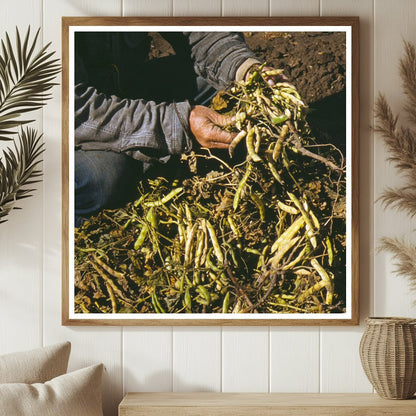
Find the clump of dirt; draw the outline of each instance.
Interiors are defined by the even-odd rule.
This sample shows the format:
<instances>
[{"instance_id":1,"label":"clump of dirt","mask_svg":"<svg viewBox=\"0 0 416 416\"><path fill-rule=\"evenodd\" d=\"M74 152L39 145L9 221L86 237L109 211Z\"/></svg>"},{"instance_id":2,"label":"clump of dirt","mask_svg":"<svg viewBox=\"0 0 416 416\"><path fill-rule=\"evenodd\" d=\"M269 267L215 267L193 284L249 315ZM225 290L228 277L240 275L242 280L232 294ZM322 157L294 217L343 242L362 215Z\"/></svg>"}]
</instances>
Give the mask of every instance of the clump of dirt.
<instances>
[{"instance_id":1,"label":"clump of dirt","mask_svg":"<svg viewBox=\"0 0 416 416\"><path fill-rule=\"evenodd\" d=\"M173 48L168 41L165 40L160 33L156 32L149 32L149 36L151 39L149 55L149 59L160 58L176 54Z\"/></svg>"}]
</instances>

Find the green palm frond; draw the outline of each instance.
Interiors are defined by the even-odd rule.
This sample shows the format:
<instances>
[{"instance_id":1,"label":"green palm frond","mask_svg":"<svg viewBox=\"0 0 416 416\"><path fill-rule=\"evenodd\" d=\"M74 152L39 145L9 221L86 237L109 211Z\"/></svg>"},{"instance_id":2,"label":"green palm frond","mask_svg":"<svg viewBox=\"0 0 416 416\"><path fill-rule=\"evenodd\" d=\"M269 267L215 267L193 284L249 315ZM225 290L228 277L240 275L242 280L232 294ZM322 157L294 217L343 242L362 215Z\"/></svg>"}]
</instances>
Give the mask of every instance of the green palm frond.
<instances>
[{"instance_id":1,"label":"green palm frond","mask_svg":"<svg viewBox=\"0 0 416 416\"><path fill-rule=\"evenodd\" d=\"M28 128L18 133L18 145L15 144L14 149L8 148L3 152L3 159L0 159L0 223L5 222L4 218L9 214L12 209L19 208L15 206L16 201L30 196L34 189L32 185L40 181L42 172L39 166L42 160L42 154L44 150L44 146L42 140L42 135L39 135L34 129Z\"/></svg>"},{"instance_id":2,"label":"green palm frond","mask_svg":"<svg viewBox=\"0 0 416 416\"><path fill-rule=\"evenodd\" d=\"M42 172L39 166L41 162L44 149L42 138L34 129L27 128L17 132L16 128L33 121L22 118L22 114L39 109L44 106L46 102L51 96L48 91L56 84L52 81L60 71L60 66L57 59L52 58L54 52L48 52L49 44L36 51L36 45L39 37L40 29L31 37L30 26L22 40L18 29L16 27L16 38L14 47L8 34L5 34L5 39L0 41L0 140L12 140L13 135L18 134L18 139L14 141L14 147L3 150L0 160L0 223L5 222L5 218L12 209L17 209L16 201L30 196L34 190L33 185L41 181Z\"/></svg>"},{"instance_id":3,"label":"green palm frond","mask_svg":"<svg viewBox=\"0 0 416 416\"><path fill-rule=\"evenodd\" d=\"M55 52L48 52L50 43L43 47L39 52L34 52L39 35L39 29L31 40L29 27L22 42L18 29L16 27L16 39L14 48L7 32L4 39L0 43L0 140L12 140L9 136L17 133L12 129L33 121L17 119L24 113L41 108L51 96L48 92L55 84L53 80L60 71L60 66L57 59L51 59Z\"/></svg>"}]
</instances>

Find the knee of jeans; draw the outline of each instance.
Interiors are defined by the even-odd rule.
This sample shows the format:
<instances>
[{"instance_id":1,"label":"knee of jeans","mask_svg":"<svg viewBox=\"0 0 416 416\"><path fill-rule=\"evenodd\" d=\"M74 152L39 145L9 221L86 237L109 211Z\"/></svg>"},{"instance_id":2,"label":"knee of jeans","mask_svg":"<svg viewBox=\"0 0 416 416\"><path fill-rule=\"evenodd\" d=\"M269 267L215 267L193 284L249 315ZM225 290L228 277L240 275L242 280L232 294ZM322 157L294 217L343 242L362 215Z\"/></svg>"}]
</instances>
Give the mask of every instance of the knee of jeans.
<instances>
[{"instance_id":1,"label":"knee of jeans","mask_svg":"<svg viewBox=\"0 0 416 416\"><path fill-rule=\"evenodd\" d=\"M106 195L106 186L104 186L104 178L94 169L75 169L75 209L82 214L88 214L98 210L105 206L107 201L110 195Z\"/></svg>"},{"instance_id":2,"label":"knee of jeans","mask_svg":"<svg viewBox=\"0 0 416 416\"><path fill-rule=\"evenodd\" d=\"M112 208L123 205L128 201L133 199L137 194L137 183L139 176L143 174L143 164L121 153L102 151L75 151L75 211L76 215L81 215L88 216L104 208Z\"/></svg>"},{"instance_id":3,"label":"knee of jeans","mask_svg":"<svg viewBox=\"0 0 416 416\"><path fill-rule=\"evenodd\" d=\"M78 214L90 214L103 208L110 204L117 190L120 180L119 176L123 173L123 161L118 154L111 154L111 152L94 151L90 152L76 151L75 156L75 209Z\"/></svg>"}]
</instances>

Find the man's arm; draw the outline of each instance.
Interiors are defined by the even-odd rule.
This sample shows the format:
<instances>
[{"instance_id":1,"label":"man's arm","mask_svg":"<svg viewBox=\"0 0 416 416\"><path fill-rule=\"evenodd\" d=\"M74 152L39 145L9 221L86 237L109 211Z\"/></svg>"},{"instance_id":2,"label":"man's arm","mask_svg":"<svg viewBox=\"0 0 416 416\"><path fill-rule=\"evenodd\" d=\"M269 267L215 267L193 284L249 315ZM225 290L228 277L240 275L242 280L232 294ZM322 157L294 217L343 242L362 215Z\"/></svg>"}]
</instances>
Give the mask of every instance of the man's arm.
<instances>
[{"instance_id":1,"label":"man's arm","mask_svg":"<svg viewBox=\"0 0 416 416\"><path fill-rule=\"evenodd\" d=\"M248 69L254 64L259 63L258 59L245 42L242 34L235 32L184 32L187 38L191 48L191 56L193 60L195 71L217 89L223 89L230 85L231 81L243 79Z\"/></svg>"},{"instance_id":2,"label":"man's arm","mask_svg":"<svg viewBox=\"0 0 416 416\"><path fill-rule=\"evenodd\" d=\"M195 71L217 89L225 89L234 81L238 81L247 80L249 75L249 69L255 66L259 66L261 62L252 50L247 45L242 34L238 32L185 32L189 42ZM277 82L288 81L288 78L282 74L267 76L269 84L273 85ZM274 70L272 67L264 67L262 71Z\"/></svg>"},{"instance_id":3,"label":"man's arm","mask_svg":"<svg viewBox=\"0 0 416 416\"><path fill-rule=\"evenodd\" d=\"M120 98L99 93L92 87L88 87L84 84L78 84L75 89L75 145L86 150L109 150L125 153L139 160L146 162L157 159L162 161L167 159L170 155L179 154L190 149L191 145L190 132L188 120L191 107L187 101L168 104L164 103L156 104L155 102L138 99L133 100Z\"/></svg>"},{"instance_id":4,"label":"man's arm","mask_svg":"<svg viewBox=\"0 0 416 416\"><path fill-rule=\"evenodd\" d=\"M228 124L230 120L206 108L198 106L191 108L187 101L169 104L164 103L158 104L151 101L121 99L114 96L107 96L84 84L79 84L75 89L75 137L76 145L86 150L109 150L126 153L136 159L148 162L152 160L166 161L170 155L177 154L190 150L192 146L192 136L201 146L213 148L227 148L234 135L221 129L221 126ZM224 88L236 79L242 79L250 66L258 62L253 52L247 47L241 34L225 32L190 32L185 34L188 38L196 72L217 88Z\"/></svg>"},{"instance_id":5,"label":"man's arm","mask_svg":"<svg viewBox=\"0 0 416 416\"><path fill-rule=\"evenodd\" d=\"M187 101L169 104L165 103L157 104L151 101L122 99L98 93L94 88L80 84L75 87L75 145L84 150L109 150L117 152L122 152L138 160L148 163L152 160L167 161L171 155L179 154L188 151L192 148L192 136L201 146L211 148L227 148L235 135L220 129L231 122L231 118L221 115L206 107L200 106L191 107Z\"/></svg>"}]
</instances>

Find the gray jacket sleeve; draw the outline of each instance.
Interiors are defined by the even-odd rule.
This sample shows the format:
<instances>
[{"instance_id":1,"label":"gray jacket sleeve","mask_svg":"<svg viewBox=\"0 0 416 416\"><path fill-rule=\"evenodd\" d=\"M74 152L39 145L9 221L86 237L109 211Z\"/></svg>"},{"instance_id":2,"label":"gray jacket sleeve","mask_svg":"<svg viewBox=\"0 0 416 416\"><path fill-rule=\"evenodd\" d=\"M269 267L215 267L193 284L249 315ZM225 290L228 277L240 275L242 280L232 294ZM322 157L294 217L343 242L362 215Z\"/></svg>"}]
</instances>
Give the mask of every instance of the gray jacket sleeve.
<instances>
[{"instance_id":1,"label":"gray jacket sleeve","mask_svg":"<svg viewBox=\"0 0 416 416\"><path fill-rule=\"evenodd\" d=\"M75 88L75 145L79 148L86 150L109 150L117 152L122 152L140 161L147 162L154 160L167 161L171 155L183 153L191 149L192 144L188 120L191 107L188 101L176 103L159 103L137 99L121 99L115 96L107 96L98 92L95 88L79 83ZM255 57L254 53L248 48L240 34L225 32L187 32L183 34L187 37L191 50L191 56L194 62L195 72L204 78L213 86L218 89L223 89L236 79L237 70L244 63Z\"/></svg>"},{"instance_id":2,"label":"gray jacket sleeve","mask_svg":"<svg viewBox=\"0 0 416 416\"><path fill-rule=\"evenodd\" d=\"M166 161L170 155L183 153L191 148L191 139L187 133L190 129L187 125L190 108L188 101L169 104L164 103L158 104L152 101L123 99L98 93L93 87L88 87L83 84L78 84L75 89L75 145L85 150L108 150L125 153L144 162L155 160Z\"/></svg>"},{"instance_id":3,"label":"gray jacket sleeve","mask_svg":"<svg viewBox=\"0 0 416 416\"><path fill-rule=\"evenodd\" d=\"M217 89L224 89L229 86L232 81L236 80L236 75L240 66L247 61L258 62L254 53L248 47L245 42L241 33L231 32L184 32L188 38L191 49L191 53L196 73L202 77L213 86Z\"/></svg>"}]
</instances>

